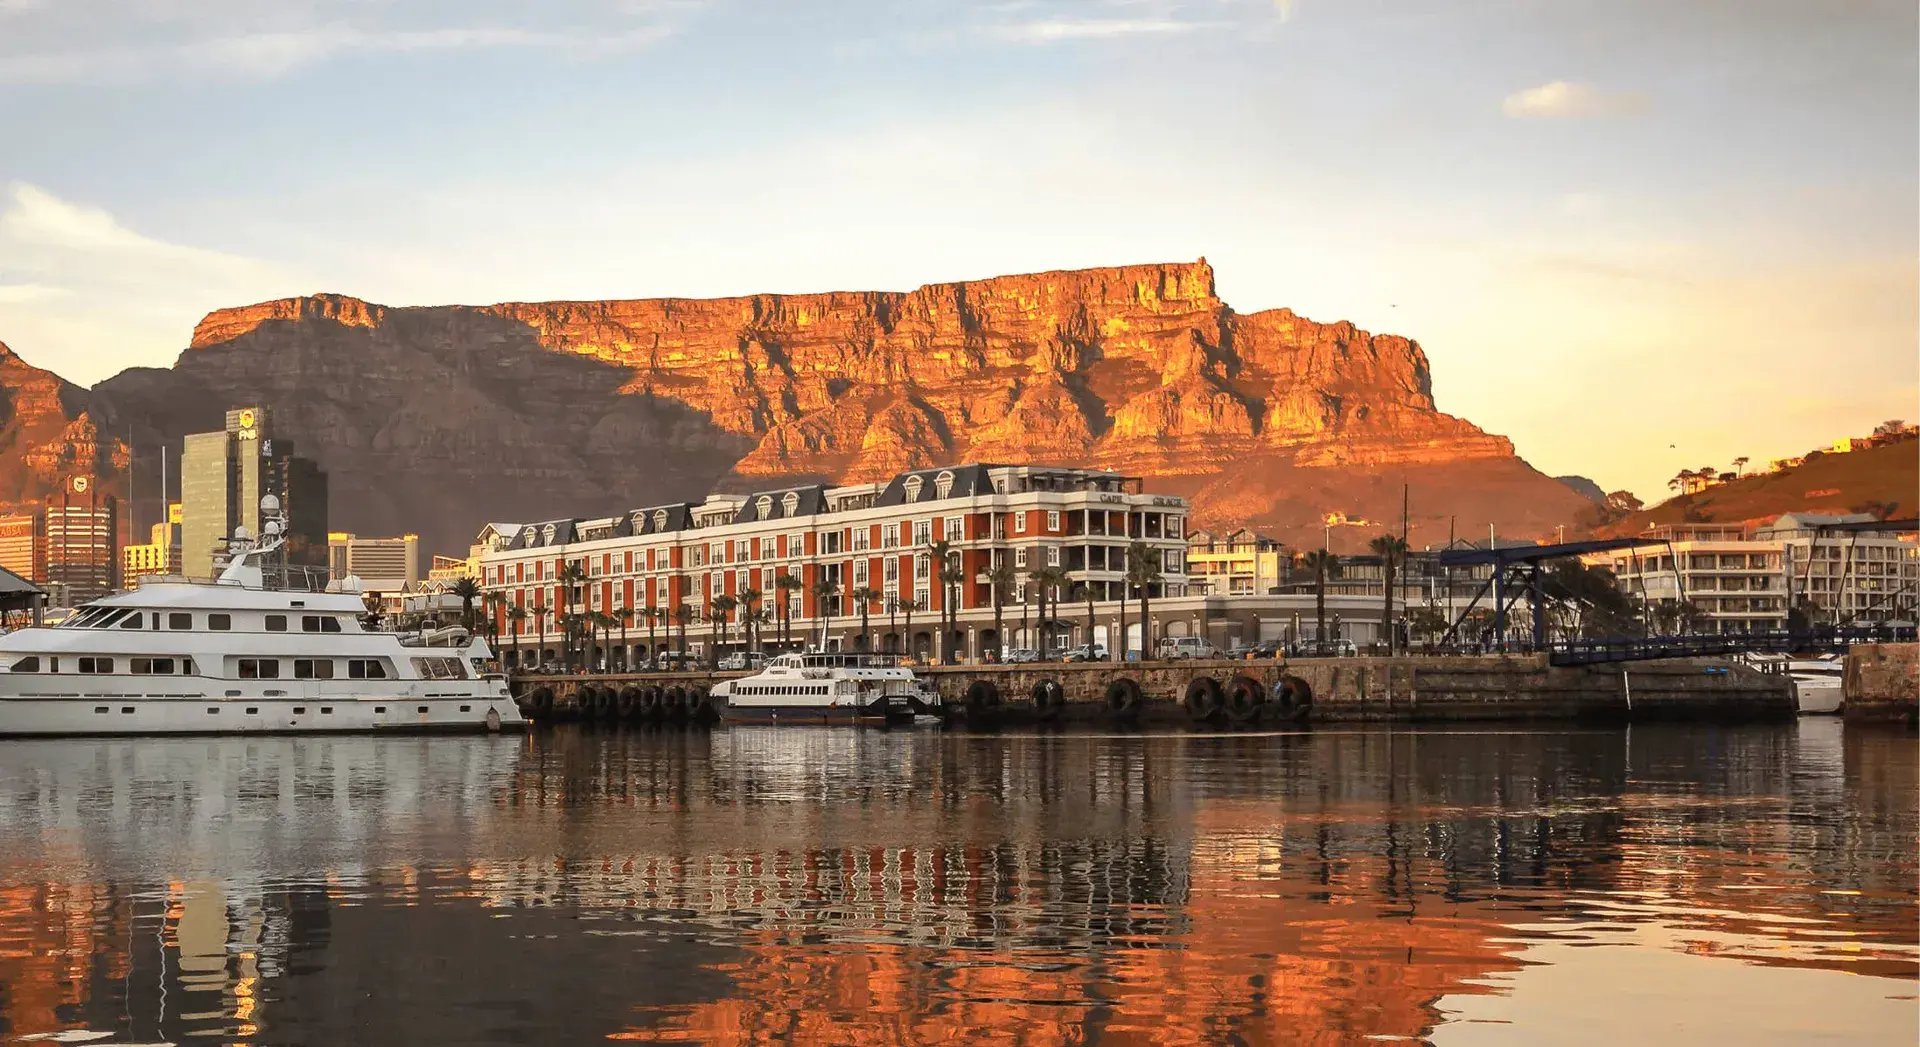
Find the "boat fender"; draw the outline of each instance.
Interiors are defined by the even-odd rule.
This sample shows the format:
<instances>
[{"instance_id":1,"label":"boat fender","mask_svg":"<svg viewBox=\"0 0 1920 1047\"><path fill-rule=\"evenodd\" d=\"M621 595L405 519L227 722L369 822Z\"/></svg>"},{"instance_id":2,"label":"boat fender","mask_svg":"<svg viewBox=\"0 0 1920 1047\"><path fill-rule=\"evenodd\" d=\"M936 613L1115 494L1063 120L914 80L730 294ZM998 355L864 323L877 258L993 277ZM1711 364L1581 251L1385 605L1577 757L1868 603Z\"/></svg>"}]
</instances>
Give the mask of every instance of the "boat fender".
<instances>
[{"instance_id":1,"label":"boat fender","mask_svg":"<svg viewBox=\"0 0 1920 1047\"><path fill-rule=\"evenodd\" d=\"M1266 689L1260 681L1246 674L1237 674L1229 681L1225 691L1224 703L1227 714L1234 722L1244 724L1252 722L1258 717L1266 699Z\"/></svg>"},{"instance_id":2,"label":"boat fender","mask_svg":"<svg viewBox=\"0 0 1920 1047\"><path fill-rule=\"evenodd\" d=\"M1105 694L1105 701L1109 710L1116 718L1127 719L1136 715L1143 700L1141 688L1136 681L1128 677L1118 677L1108 685Z\"/></svg>"},{"instance_id":3,"label":"boat fender","mask_svg":"<svg viewBox=\"0 0 1920 1047\"><path fill-rule=\"evenodd\" d=\"M1043 722L1052 722L1058 719L1063 711L1064 699L1063 687L1056 681L1048 679L1035 684L1031 692L1031 698L1036 718Z\"/></svg>"},{"instance_id":4,"label":"boat fender","mask_svg":"<svg viewBox=\"0 0 1920 1047\"><path fill-rule=\"evenodd\" d=\"M688 708L688 695L686 687L675 685L668 688L664 694L664 710L667 716L677 719L684 717Z\"/></svg>"},{"instance_id":5,"label":"boat fender","mask_svg":"<svg viewBox=\"0 0 1920 1047\"><path fill-rule=\"evenodd\" d=\"M632 719L642 711L642 698L639 688L629 685L624 687L618 692L616 706L619 716L624 719Z\"/></svg>"},{"instance_id":6,"label":"boat fender","mask_svg":"<svg viewBox=\"0 0 1920 1047\"><path fill-rule=\"evenodd\" d=\"M967 707L971 710L990 710L998 707L1002 701L998 688L990 679L976 679L968 687L965 697Z\"/></svg>"},{"instance_id":7,"label":"boat fender","mask_svg":"<svg viewBox=\"0 0 1920 1047\"><path fill-rule=\"evenodd\" d=\"M1311 688L1303 678L1289 674L1276 683L1274 690L1279 714L1282 719L1297 722L1304 721L1310 713L1313 697Z\"/></svg>"},{"instance_id":8,"label":"boat fender","mask_svg":"<svg viewBox=\"0 0 1920 1047\"><path fill-rule=\"evenodd\" d=\"M1196 722L1203 722L1213 718L1222 709L1222 693L1219 683L1209 676L1199 675L1191 679L1184 690L1182 704L1191 719Z\"/></svg>"}]
</instances>

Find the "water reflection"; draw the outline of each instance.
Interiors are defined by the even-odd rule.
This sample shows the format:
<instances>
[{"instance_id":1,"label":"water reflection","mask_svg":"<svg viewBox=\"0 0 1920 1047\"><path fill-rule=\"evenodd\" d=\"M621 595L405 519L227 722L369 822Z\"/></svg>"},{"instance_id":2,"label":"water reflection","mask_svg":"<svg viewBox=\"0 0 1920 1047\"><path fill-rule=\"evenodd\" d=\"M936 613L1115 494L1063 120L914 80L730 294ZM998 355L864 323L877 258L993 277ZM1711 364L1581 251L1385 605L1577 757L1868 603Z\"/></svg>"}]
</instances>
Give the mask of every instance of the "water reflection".
<instances>
[{"instance_id":1,"label":"water reflection","mask_svg":"<svg viewBox=\"0 0 1920 1047\"><path fill-rule=\"evenodd\" d=\"M0 745L0 1038L88 1029L139 1041L560 1043L598 1040L1080 1043L1351 1042L1370 1038L1534 1042L1576 1030L1613 1035L1621 1014L1668 1029L1708 1012L1716 1038L1797 1043L1752 996L1821 1014L1821 1031L1867 1037L1909 1034L1916 1016L1916 754L1910 738L1815 723L1786 728L1541 732L1329 732L1268 736L972 735L765 729L696 734L555 732L526 738L35 741Z\"/></svg>"}]
</instances>

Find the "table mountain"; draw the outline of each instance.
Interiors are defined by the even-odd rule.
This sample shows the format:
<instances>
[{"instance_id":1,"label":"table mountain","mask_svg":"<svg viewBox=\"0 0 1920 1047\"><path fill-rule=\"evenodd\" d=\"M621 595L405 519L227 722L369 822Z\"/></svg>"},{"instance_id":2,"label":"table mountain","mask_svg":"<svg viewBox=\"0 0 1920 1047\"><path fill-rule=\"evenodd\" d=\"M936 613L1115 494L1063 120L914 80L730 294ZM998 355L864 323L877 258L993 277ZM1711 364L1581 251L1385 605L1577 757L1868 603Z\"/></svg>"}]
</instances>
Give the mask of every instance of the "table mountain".
<instances>
[{"instance_id":1,"label":"table mountain","mask_svg":"<svg viewBox=\"0 0 1920 1047\"><path fill-rule=\"evenodd\" d=\"M1196 496L1202 523L1252 523L1294 540L1319 542L1326 513L1398 523L1403 484L1412 485L1417 544L1442 539L1450 515L1465 533L1541 534L1573 518L1583 500L1515 457L1511 442L1435 409L1428 360L1416 342L1274 310L1240 315L1219 299L1205 260L1022 275L924 286L916 290L392 308L332 293L213 311L171 369L130 370L97 386L88 407L116 433L133 427L136 443L216 426L227 405L261 402L331 474L334 527L373 533L414 529L436 550L459 550L482 522L595 514L727 488L769 487L798 478L870 481L910 467L977 460L1107 466L1154 478L1149 486Z\"/></svg>"}]
</instances>

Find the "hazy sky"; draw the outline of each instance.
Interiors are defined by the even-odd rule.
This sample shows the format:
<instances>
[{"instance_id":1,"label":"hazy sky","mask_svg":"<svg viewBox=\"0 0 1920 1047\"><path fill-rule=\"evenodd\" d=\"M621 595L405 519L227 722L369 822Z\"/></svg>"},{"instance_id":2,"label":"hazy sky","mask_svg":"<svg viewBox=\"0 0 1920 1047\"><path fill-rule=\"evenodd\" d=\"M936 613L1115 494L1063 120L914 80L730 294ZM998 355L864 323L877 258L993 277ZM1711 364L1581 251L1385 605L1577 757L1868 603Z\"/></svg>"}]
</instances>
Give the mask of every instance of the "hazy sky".
<instances>
[{"instance_id":1,"label":"hazy sky","mask_svg":"<svg viewBox=\"0 0 1920 1047\"><path fill-rule=\"evenodd\" d=\"M1655 494L1678 468L1779 456L1915 413L1920 96L1914 2L1372 2L1365 0L1015 0L1011 2L716 0L0 0L0 338L31 361L88 384L130 365L171 363L207 309L323 290L397 304L884 288L1040 269L1208 257L1224 298L1242 311L1278 306L1419 338L1433 360L1439 406L1511 438L1535 466Z\"/></svg>"}]
</instances>

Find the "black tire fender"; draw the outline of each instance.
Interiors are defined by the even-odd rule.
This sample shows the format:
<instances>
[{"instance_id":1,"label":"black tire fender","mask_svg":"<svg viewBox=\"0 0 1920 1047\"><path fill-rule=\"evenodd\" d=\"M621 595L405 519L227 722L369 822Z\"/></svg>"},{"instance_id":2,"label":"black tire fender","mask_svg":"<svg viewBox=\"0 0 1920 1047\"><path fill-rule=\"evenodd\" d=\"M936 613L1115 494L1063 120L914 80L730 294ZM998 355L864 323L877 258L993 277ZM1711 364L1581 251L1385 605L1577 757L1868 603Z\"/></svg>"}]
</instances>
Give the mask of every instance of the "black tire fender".
<instances>
[{"instance_id":1,"label":"black tire fender","mask_svg":"<svg viewBox=\"0 0 1920 1047\"><path fill-rule=\"evenodd\" d=\"M1044 722L1050 722L1058 719L1062 712L1064 701L1064 690L1056 680L1046 679L1035 684L1030 695L1036 718Z\"/></svg>"},{"instance_id":2,"label":"black tire fender","mask_svg":"<svg viewBox=\"0 0 1920 1047\"><path fill-rule=\"evenodd\" d=\"M1275 696L1278 712L1282 719L1297 722L1305 720L1310 713L1313 697L1310 685L1302 678L1295 675L1286 675L1275 685Z\"/></svg>"},{"instance_id":3,"label":"black tire fender","mask_svg":"<svg viewBox=\"0 0 1920 1047\"><path fill-rule=\"evenodd\" d=\"M1257 719L1266 700L1266 688L1258 679L1246 674L1238 674L1230 679L1225 689L1224 705L1229 718L1238 723L1248 723Z\"/></svg>"},{"instance_id":4,"label":"black tire fender","mask_svg":"<svg viewBox=\"0 0 1920 1047\"><path fill-rule=\"evenodd\" d=\"M1137 714L1143 700L1143 695L1139 684L1130 677L1120 677L1113 680L1108 686L1105 692L1105 702L1110 712L1118 718L1130 718Z\"/></svg>"},{"instance_id":5,"label":"black tire fender","mask_svg":"<svg viewBox=\"0 0 1920 1047\"><path fill-rule=\"evenodd\" d=\"M1187 683L1182 695L1182 705L1191 719L1197 722L1210 719L1221 711L1223 704L1221 686L1212 677L1197 675Z\"/></svg>"}]
</instances>

